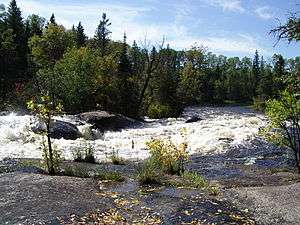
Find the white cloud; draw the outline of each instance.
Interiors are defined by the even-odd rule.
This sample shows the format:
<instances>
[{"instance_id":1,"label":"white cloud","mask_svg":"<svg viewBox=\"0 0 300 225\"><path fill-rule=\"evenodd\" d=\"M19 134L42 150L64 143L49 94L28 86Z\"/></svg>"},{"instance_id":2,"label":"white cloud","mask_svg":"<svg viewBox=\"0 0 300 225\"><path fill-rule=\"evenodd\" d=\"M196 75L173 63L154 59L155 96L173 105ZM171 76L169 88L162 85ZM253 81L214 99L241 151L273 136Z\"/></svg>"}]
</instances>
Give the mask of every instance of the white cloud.
<instances>
[{"instance_id":1,"label":"white cloud","mask_svg":"<svg viewBox=\"0 0 300 225\"><path fill-rule=\"evenodd\" d=\"M268 56L272 55L274 53L271 51L266 49L258 44L258 40L251 36L243 34L240 34L233 38L227 37L223 37L219 36L215 37L211 36L212 37L192 37L194 36L187 37L183 37L177 40L173 40L169 41L170 45L179 49L185 49L189 47L195 43L208 47L209 51L216 53L237 53L251 55L257 50L262 54Z\"/></svg>"},{"instance_id":2,"label":"white cloud","mask_svg":"<svg viewBox=\"0 0 300 225\"><path fill-rule=\"evenodd\" d=\"M254 12L261 18L266 20L271 19L275 16L270 12L270 8L268 6L264 6L262 7L256 8Z\"/></svg>"},{"instance_id":3,"label":"white cloud","mask_svg":"<svg viewBox=\"0 0 300 225\"><path fill-rule=\"evenodd\" d=\"M151 14L153 8L141 7L131 7L121 4L114 3L108 4L101 3L85 4L81 3L75 4L64 4L58 5L54 3L42 3L36 0L19 1L20 7L25 15L36 13L49 18L53 11L58 22L70 29L73 24L77 25L78 21L82 22L88 35L93 36L102 12L106 12L112 23L111 30L113 40L122 40L124 32L126 32L130 45L135 39L138 43L142 43L146 37L153 44L160 44L164 36L166 39L166 44L169 43L171 47L178 49L184 49L188 48L195 43L208 47L210 51L217 53L236 53L252 55L256 49L265 55L273 54L259 45L257 40L249 35L238 35L234 37L209 35L209 37L205 37L193 34L187 25L182 22L189 13L189 7L181 7L175 14L173 23L164 23L161 21L154 21L151 23L146 23L139 18L146 13ZM205 0L226 10L242 12L244 11L239 1L235 0ZM3 2L7 4L9 0Z\"/></svg>"},{"instance_id":4,"label":"white cloud","mask_svg":"<svg viewBox=\"0 0 300 225\"><path fill-rule=\"evenodd\" d=\"M33 13L38 14L49 19L52 13L55 13L56 18L57 22L70 29L73 24L77 25L80 20L84 26L86 32L89 36L93 36L102 14L104 12L106 13L112 24L111 29L113 33L112 38L119 40L123 40L122 39L124 32L127 32L129 37L130 36L136 37L135 33L144 32L145 28L135 21L138 21L138 16L144 13L152 10L152 8L142 7L133 7L127 6L123 4L116 4L94 3L86 4L82 3L66 4L59 4L47 2L48 3L41 3L41 1L33 0L28 0L24 1L19 1L18 4L22 11L25 16ZM9 0L3 0L6 5L9 3ZM140 28L140 30L136 30Z\"/></svg>"},{"instance_id":5,"label":"white cloud","mask_svg":"<svg viewBox=\"0 0 300 225\"><path fill-rule=\"evenodd\" d=\"M211 5L216 7L220 7L225 11L239 12L241 13L245 12L245 8L242 5L241 1L239 0L201 0Z\"/></svg>"}]
</instances>

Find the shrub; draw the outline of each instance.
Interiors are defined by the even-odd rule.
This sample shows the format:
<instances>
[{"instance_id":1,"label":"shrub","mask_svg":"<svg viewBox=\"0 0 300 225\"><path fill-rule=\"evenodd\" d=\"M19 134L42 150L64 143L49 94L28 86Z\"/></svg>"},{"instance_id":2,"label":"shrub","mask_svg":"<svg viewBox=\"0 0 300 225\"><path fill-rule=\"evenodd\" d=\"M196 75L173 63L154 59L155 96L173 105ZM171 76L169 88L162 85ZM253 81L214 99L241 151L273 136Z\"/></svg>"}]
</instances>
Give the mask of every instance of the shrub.
<instances>
[{"instance_id":1,"label":"shrub","mask_svg":"<svg viewBox=\"0 0 300 225\"><path fill-rule=\"evenodd\" d=\"M198 188L203 188L208 187L208 184L206 180L200 175L196 172L191 172L185 171L182 173L182 177L186 179L191 182L193 187Z\"/></svg>"},{"instance_id":2,"label":"shrub","mask_svg":"<svg viewBox=\"0 0 300 225\"><path fill-rule=\"evenodd\" d=\"M185 141L178 146L177 146L169 139L155 139L146 143L147 146L150 152L152 158L157 161L158 164L164 172L172 174L176 174L180 175L184 170L184 163L188 158L187 145L185 135L186 130L182 130L181 134L184 140Z\"/></svg>"},{"instance_id":3,"label":"shrub","mask_svg":"<svg viewBox=\"0 0 300 225\"><path fill-rule=\"evenodd\" d=\"M282 94L280 99L276 100L271 100L267 102L266 112L271 121L272 122L270 126L266 128L265 132L266 136L269 140L274 141L278 144L286 146L293 150L295 159L295 163L298 168L300 174L300 104L299 95L284 91Z\"/></svg>"},{"instance_id":4,"label":"shrub","mask_svg":"<svg viewBox=\"0 0 300 225\"><path fill-rule=\"evenodd\" d=\"M157 163L153 157L151 157L146 160L145 160L143 165L141 169L138 171L137 178L140 184L146 185L151 184L160 184L162 183L161 179L162 175L159 170Z\"/></svg>"}]
</instances>

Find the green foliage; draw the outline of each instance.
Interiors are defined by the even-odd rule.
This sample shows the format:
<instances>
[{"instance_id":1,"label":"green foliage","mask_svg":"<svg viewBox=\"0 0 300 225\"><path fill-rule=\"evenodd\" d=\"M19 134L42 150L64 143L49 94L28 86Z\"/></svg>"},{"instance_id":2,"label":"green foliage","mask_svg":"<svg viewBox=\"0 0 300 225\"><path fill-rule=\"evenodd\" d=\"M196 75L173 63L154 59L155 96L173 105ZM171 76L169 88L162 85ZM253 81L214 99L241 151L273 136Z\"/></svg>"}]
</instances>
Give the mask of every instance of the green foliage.
<instances>
[{"instance_id":1,"label":"green foliage","mask_svg":"<svg viewBox=\"0 0 300 225\"><path fill-rule=\"evenodd\" d=\"M300 41L300 19L298 13L300 12L293 14L292 14L287 20L285 24L281 24L277 27L271 30L271 34L272 32L278 39L279 42L281 39L285 39L289 41L289 42L294 41Z\"/></svg>"},{"instance_id":2,"label":"green foliage","mask_svg":"<svg viewBox=\"0 0 300 225\"><path fill-rule=\"evenodd\" d=\"M95 104L93 95L95 94L98 80L102 75L99 63L100 59L93 50L85 48L75 49L77 48L73 48L67 51L61 60L57 61L53 69L44 73L39 77L43 80L48 80L51 82L46 86L51 86L51 92L56 96L63 101L65 108L69 111L79 111L85 109L93 108Z\"/></svg>"},{"instance_id":3,"label":"green foliage","mask_svg":"<svg viewBox=\"0 0 300 225\"><path fill-rule=\"evenodd\" d=\"M102 171L103 170L90 171L86 165L82 165L78 164L79 165L74 165L66 166L63 171L63 175L66 176L76 177L83 178L93 178L98 180L109 181L121 182L125 181L125 179L120 173L116 172Z\"/></svg>"},{"instance_id":4,"label":"green foliage","mask_svg":"<svg viewBox=\"0 0 300 225\"><path fill-rule=\"evenodd\" d=\"M41 36L34 35L29 41L29 46L31 50L31 54L33 58L33 62L40 67L45 68L54 66L55 62L61 59L68 48L75 46L74 40L71 37L71 33L66 31L66 29L62 26L53 24L49 24Z\"/></svg>"},{"instance_id":5,"label":"green foliage","mask_svg":"<svg viewBox=\"0 0 300 225\"><path fill-rule=\"evenodd\" d=\"M157 103L151 103L148 109L147 115L151 118L166 118L171 116L173 112L172 113L172 109L168 106L166 105L162 105Z\"/></svg>"},{"instance_id":6,"label":"green foliage","mask_svg":"<svg viewBox=\"0 0 300 225\"><path fill-rule=\"evenodd\" d=\"M162 170L168 173L173 174L181 174L184 170L184 162L188 159L187 144L185 138L186 133L185 135L186 130L182 130L182 137L183 135L184 142L177 146L170 140L169 139L161 140L163 139L158 139L152 140L146 143L147 146L154 161L156 161Z\"/></svg>"},{"instance_id":7,"label":"green foliage","mask_svg":"<svg viewBox=\"0 0 300 225\"><path fill-rule=\"evenodd\" d=\"M106 12L102 14L102 19L101 19L96 31L95 38L97 47L99 48L102 56L105 56L107 53L107 48L109 41L109 37L111 33L110 29L109 31L109 26L111 26L111 24L109 20L106 16Z\"/></svg>"},{"instance_id":8,"label":"green foliage","mask_svg":"<svg viewBox=\"0 0 300 225\"><path fill-rule=\"evenodd\" d=\"M26 22L28 25L28 30L29 28L28 34L29 32L29 37L32 37L36 35L41 36L43 34L43 30L45 25L45 18L38 16L40 15L32 14L27 18Z\"/></svg>"},{"instance_id":9,"label":"green foliage","mask_svg":"<svg viewBox=\"0 0 300 225\"><path fill-rule=\"evenodd\" d=\"M281 144L287 146L293 150L295 157L296 163L300 173L300 105L299 94L295 94L285 91L282 94L280 99L276 100L271 100L267 102L266 112L270 119L272 123L266 133L268 138L271 140L275 140ZM275 128L272 130L270 129Z\"/></svg>"},{"instance_id":10,"label":"green foliage","mask_svg":"<svg viewBox=\"0 0 300 225\"><path fill-rule=\"evenodd\" d=\"M76 29L76 41L77 47L81 47L85 46L87 40L87 36L85 35L83 26L82 25L80 21Z\"/></svg>"},{"instance_id":11,"label":"green foliage","mask_svg":"<svg viewBox=\"0 0 300 225\"><path fill-rule=\"evenodd\" d=\"M18 167L21 168L28 168L28 167L41 169L45 169L45 165L44 165L43 161L39 161L26 159L21 160L18 164Z\"/></svg>"},{"instance_id":12,"label":"green foliage","mask_svg":"<svg viewBox=\"0 0 300 225\"><path fill-rule=\"evenodd\" d=\"M95 180L96 179L97 179L105 181L110 181L121 182L125 181L125 179L120 173L116 172L99 171L94 175Z\"/></svg>"},{"instance_id":13,"label":"green foliage","mask_svg":"<svg viewBox=\"0 0 300 225\"><path fill-rule=\"evenodd\" d=\"M48 92L52 99L60 99L63 103L66 110L75 113L82 111L100 109L124 114L130 117L138 118L142 116L148 116L152 118L173 117L179 117L185 106L191 105L232 101L240 103L249 102L255 98L255 104L264 99L278 98L281 91L285 89L295 92L300 92L299 59L286 60L280 55L274 55L272 64L264 61L256 50L253 60L247 57L242 58L218 56L209 52L203 47L194 46L186 51L178 51L162 44L156 47L145 46L140 48L135 41L132 46L127 44L125 34L123 43L111 40L111 23L104 12L96 30L94 38L88 38L80 21L77 26L67 29L60 25L53 14L45 26L45 19L35 14L24 20L15 0L12 0L7 9L1 4L0 14L0 102L23 104L28 94L33 96L42 91ZM286 29L286 33L279 33L296 41L298 20L296 15L289 19L287 25L281 27L276 32Z\"/></svg>"},{"instance_id":14,"label":"green foliage","mask_svg":"<svg viewBox=\"0 0 300 225\"><path fill-rule=\"evenodd\" d=\"M209 193L214 196L218 196L220 194L220 190L219 187L215 186L209 186L208 189Z\"/></svg>"},{"instance_id":15,"label":"green foliage","mask_svg":"<svg viewBox=\"0 0 300 225\"><path fill-rule=\"evenodd\" d=\"M144 161L142 168L138 170L137 178L140 184L144 185L155 184L161 184L162 182L162 174L160 170L156 160L154 157L150 157Z\"/></svg>"},{"instance_id":16,"label":"green foliage","mask_svg":"<svg viewBox=\"0 0 300 225\"><path fill-rule=\"evenodd\" d=\"M181 176L191 182L192 182L192 186L196 188L204 188L208 187L208 184L206 180L196 172L192 172L184 171Z\"/></svg>"}]
</instances>

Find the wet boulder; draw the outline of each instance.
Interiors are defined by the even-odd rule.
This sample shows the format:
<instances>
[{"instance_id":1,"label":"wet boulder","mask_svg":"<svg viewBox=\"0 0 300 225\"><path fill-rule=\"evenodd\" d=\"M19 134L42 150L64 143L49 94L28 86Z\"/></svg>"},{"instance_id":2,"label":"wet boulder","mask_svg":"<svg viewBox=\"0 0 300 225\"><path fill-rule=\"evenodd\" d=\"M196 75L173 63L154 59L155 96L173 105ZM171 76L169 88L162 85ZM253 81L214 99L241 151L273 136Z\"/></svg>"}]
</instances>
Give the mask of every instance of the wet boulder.
<instances>
[{"instance_id":1,"label":"wet boulder","mask_svg":"<svg viewBox=\"0 0 300 225\"><path fill-rule=\"evenodd\" d=\"M191 117L185 121L187 122L185 123L192 123L197 122L203 120L199 117L197 116L193 116Z\"/></svg>"},{"instance_id":2,"label":"wet boulder","mask_svg":"<svg viewBox=\"0 0 300 225\"><path fill-rule=\"evenodd\" d=\"M58 120L52 120L50 124L50 134L51 138L57 139L61 139L62 138L68 140L76 140L76 139L81 137L82 136L76 125L66 122ZM46 130L45 124L41 122L39 122L37 123L31 127L31 130L36 133L39 133L47 131Z\"/></svg>"},{"instance_id":3,"label":"wet boulder","mask_svg":"<svg viewBox=\"0 0 300 225\"><path fill-rule=\"evenodd\" d=\"M98 129L104 132L105 131L116 131L121 129L130 128L132 128L141 125L141 122L127 117L119 114L115 114L104 111L91 111L93 112L88 112L80 114L79 117L82 120L93 125L93 127Z\"/></svg>"}]
</instances>

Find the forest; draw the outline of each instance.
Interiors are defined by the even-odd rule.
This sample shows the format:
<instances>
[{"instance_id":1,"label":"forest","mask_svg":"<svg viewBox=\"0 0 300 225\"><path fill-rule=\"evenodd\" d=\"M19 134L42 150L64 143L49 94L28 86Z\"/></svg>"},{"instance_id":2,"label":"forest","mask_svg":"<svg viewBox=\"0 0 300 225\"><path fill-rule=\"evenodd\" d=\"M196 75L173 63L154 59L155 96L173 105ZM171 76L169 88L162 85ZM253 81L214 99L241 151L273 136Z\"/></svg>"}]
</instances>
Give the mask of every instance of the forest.
<instances>
[{"instance_id":1,"label":"forest","mask_svg":"<svg viewBox=\"0 0 300 225\"><path fill-rule=\"evenodd\" d=\"M111 23L107 14L99 15L99 25L95 29L95 37L87 37L81 22L70 28L65 28L55 18L55 14L48 20L36 14L24 18L15 0L12 0L8 6L0 5L0 104L3 109L11 107L25 107L27 101L38 94L48 94L54 102L61 102L64 107L65 112L73 113L97 109L105 110L123 114L133 118L147 116L151 118L178 117L185 106L209 104L244 103L255 103L259 109L263 108L266 100L278 97L280 92L287 88L294 91L299 91L299 85L300 57L285 59L281 54L274 54L271 60L267 60L257 51L253 53L253 58L246 57L242 58L213 54L204 46L195 45L185 50L175 50L170 46L164 44L164 37L159 45L153 46L145 39L145 44L139 46L136 41L127 44L127 36L125 32L123 41L115 41L111 39Z\"/></svg>"},{"instance_id":2,"label":"forest","mask_svg":"<svg viewBox=\"0 0 300 225\"><path fill-rule=\"evenodd\" d=\"M244 57L235 57L216 54L200 43L191 43L182 50L170 45L165 37L157 37L161 42L153 43L145 36L144 40L128 41L130 33L124 31L123 40L115 40L113 32L114 26L124 28L112 22L116 15L110 11L115 5L109 5L106 15L99 0L94 6L98 20L91 36L90 25L79 21L71 27L65 27L63 19L77 12L78 8L87 10L88 1L61 0L54 3L56 9L52 14L53 1L42 0L21 1L12 0L6 5L0 3L0 224L118 224L122 225L187 224L238 224L242 225L269 224L300 224L300 56L287 58L280 54L269 55L264 49L248 48L241 52L255 51ZM281 1L201 0L178 1L170 0L150 2L157 7L146 12L144 8L150 1L143 0L137 3L142 9L139 15L155 18L155 13L162 15L178 2L192 3L185 8L192 8L197 14L192 16L180 7L183 17L209 20L217 14L215 36L225 24L228 29L228 41L235 33L231 28L236 25L239 30L260 36L265 28L269 36L259 39L268 43L269 38L274 41L274 53L278 42L285 42L289 48L300 41L300 22L299 11L291 14L272 28L264 26L286 11L282 7L293 5L293 0ZM37 14L38 9L32 6L41 2L50 19ZM201 38L202 34L188 23L193 28L184 34ZM122 2L122 8L135 5L131 0ZM169 22L160 17L156 24L161 25ZM298 50L290 49L284 53L296 55ZM233 39L240 49L247 45ZM209 22L197 29L206 29L213 24ZM235 48L231 45L226 52L235 52ZM128 21L136 22L140 17ZM237 25L236 18L242 18ZM18 6L19 1L25 10Z\"/></svg>"}]
</instances>

